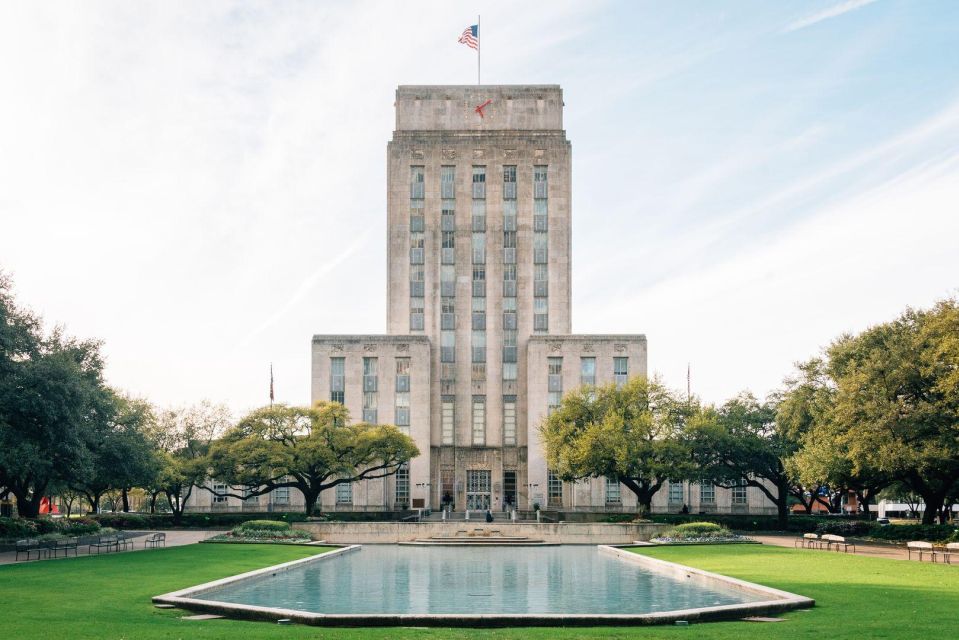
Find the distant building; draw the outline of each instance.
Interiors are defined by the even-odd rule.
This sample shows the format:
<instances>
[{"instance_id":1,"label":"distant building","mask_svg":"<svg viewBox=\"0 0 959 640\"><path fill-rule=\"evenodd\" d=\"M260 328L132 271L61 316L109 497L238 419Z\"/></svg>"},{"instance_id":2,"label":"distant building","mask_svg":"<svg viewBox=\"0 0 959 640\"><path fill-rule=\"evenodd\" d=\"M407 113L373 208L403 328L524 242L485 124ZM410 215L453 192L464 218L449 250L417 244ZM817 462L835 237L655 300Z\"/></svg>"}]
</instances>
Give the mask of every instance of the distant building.
<instances>
[{"instance_id":1,"label":"distant building","mask_svg":"<svg viewBox=\"0 0 959 640\"><path fill-rule=\"evenodd\" d=\"M400 86L396 93L396 128L388 145L387 218L387 335L314 335L312 342L312 401L334 400L345 404L354 420L394 424L414 438L422 454L394 477L340 486L321 495L322 509L392 510L401 506L438 508L449 499L456 509L502 509L505 502L522 509L538 504L547 509L634 509L634 494L605 478L566 484L549 472L536 428L566 392L585 384L604 385L647 373L647 346L644 334L571 335L571 147L563 128L563 95L559 85ZM654 499L654 510L678 512L685 503L692 512L776 511L760 492L681 483L666 486ZM303 498L286 493L279 504L275 496L259 498L273 507ZM197 506L210 495L202 491L196 499Z\"/></svg>"}]
</instances>

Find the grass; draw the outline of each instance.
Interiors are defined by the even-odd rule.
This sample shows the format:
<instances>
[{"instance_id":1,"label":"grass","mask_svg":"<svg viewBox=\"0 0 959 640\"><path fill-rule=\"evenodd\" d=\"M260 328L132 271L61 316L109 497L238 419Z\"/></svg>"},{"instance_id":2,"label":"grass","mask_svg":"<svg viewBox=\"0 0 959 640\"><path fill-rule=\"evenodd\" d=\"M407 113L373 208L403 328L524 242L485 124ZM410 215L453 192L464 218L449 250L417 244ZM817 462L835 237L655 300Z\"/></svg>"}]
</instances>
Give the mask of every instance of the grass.
<instances>
[{"instance_id":1,"label":"grass","mask_svg":"<svg viewBox=\"0 0 959 640\"><path fill-rule=\"evenodd\" d=\"M688 627L470 630L464 629L327 629L225 620L199 622L180 620L183 611L153 609L151 596L252 569L312 555L322 548L258 545L193 545L153 551L0 566L0 618L3 638L48 638L52 637L138 639L355 638L543 638L633 638L763 640L828 637L832 640L951 637L959 601L959 567L755 545L642 548L635 551L784 589L817 599L816 609L786 614L787 621L773 624L734 622L700 624Z\"/></svg>"}]
</instances>

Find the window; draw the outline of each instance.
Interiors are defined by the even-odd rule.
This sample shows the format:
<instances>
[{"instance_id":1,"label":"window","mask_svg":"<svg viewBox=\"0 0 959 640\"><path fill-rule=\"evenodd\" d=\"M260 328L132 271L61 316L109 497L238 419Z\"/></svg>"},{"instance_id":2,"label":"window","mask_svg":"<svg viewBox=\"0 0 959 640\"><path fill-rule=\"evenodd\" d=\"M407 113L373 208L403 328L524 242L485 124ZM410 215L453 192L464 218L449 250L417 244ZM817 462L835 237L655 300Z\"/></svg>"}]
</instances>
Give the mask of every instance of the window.
<instances>
[{"instance_id":1,"label":"window","mask_svg":"<svg viewBox=\"0 0 959 640\"><path fill-rule=\"evenodd\" d=\"M628 380L628 357L614 357L613 360L614 376L614 380L617 385L622 385Z\"/></svg>"},{"instance_id":2,"label":"window","mask_svg":"<svg viewBox=\"0 0 959 640\"><path fill-rule=\"evenodd\" d=\"M345 482L336 485L336 492L335 496L336 504L341 505L348 504L352 504L353 498L352 483Z\"/></svg>"},{"instance_id":3,"label":"window","mask_svg":"<svg viewBox=\"0 0 959 640\"><path fill-rule=\"evenodd\" d=\"M441 265L441 296L450 297L455 296L456 279L455 266L448 264Z\"/></svg>"},{"instance_id":4,"label":"window","mask_svg":"<svg viewBox=\"0 0 959 640\"><path fill-rule=\"evenodd\" d=\"M259 503L259 495L253 493L258 487L251 486L247 486L243 488L242 493L245 506L246 505L251 505Z\"/></svg>"},{"instance_id":5,"label":"window","mask_svg":"<svg viewBox=\"0 0 959 640\"><path fill-rule=\"evenodd\" d=\"M503 396L503 445L516 445L516 396Z\"/></svg>"},{"instance_id":6,"label":"window","mask_svg":"<svg viewBox=\"0 0 959 640\"><path fill-rule=\"evenodd\" d=\"M517 231L517 204L516 200L506 200L502 203L503 221L503 227L505 231Z\"/></svg>"},{"instance_id":7,"label":"window","mask_svg":"<svg viewBox=\"0 0 959 640\"><path fill-rule=\"evenodd\" d=\"M213 481L213 491L217 493L224 493L228 492L228 486L224 483L217 481ZM214 494L212 502L215 504L226 503L228 500L226 496L220 496Z\"/></svg>"},{"instance_id":8,"label":"window","mask_svg":"<svg viewBox=\"0 0 959 640\"><path fill-rule=\"evenodd\" d=\"M472 295L475 297L485 297L485 281L486 273L484 265L473 265L472 274Z\"/></svg>"},{"instance_id":9,"label":"window","mask_svg":"<svg viewBox=\"0 0 959 640\"><path fill-rule=\"evenodd\" d=\"M514 298L516 295L516 277L517 273L515 264L503 264L503 279L504 283L503 290L503 294L504 298Z\"/></svg>"},{"instance_id":10,"label":"window","mask_svg":"<svg viewBox=\"0 0 959 640\"><path fill-rule=\"evenodd\" d=\"M745 505L747 502L747 492L746 479L742 478L731 490L731 500L733 505Z\"/></svg>"},{"instance_id":11,"label":"window","mask_svg":"<svg viewBox=\"0 0 959 640\"><path fill-rule=\"evenodd\" d=\"M441 436L443 445L450 445L454 444L454 397L445 395L442 399L441 414Z\"/></svg>"},{"instance_id":12,"label":"window","mask_svg":"<svg viewBox=\"0 0 959 640\"><path fill-rule=\"evenodd\" d=\"M513 363L517 362L518 349L516 345L517 339L517 331L514 329L507 329L503 331L503 362ZM509 314L504 314L504 318L509 318ZM515 312L511 317L515 320ZM504 326L512 323L504 322ZM511 324L515 327L515 321Z\"/></svg>"},{"instance_id":13,"label":"window","mask_svg":"<svg viewBox=\"0 0 959 640\"><path fill-rule=\"evenodd\" d=\"M595 357L581 357L581 385L595 386L596 382L595 376L596 372L596 361Z\"/></svg>"},{"instance_id":14,"label":"window","mask_svg":"<svg viewBox=\"0 0 959 640\"><path fill-rule=\"evenodd\" d=\"M272 493L272 503L279 505L288 505L290 502L290 488L286 486L274 489ZM284 482L288 481L288 477L285 477L281 480Z\"/></svg>"},{"instance_id":15,"label":"window","mask_svg":"<svg viewBox=\"0 0 959 640\"><path fill-rule=\"evenodd\" d=\"M547 234L538 232L534 234L534 264L546 264L548 260L548 243Z\"/></svg>"},{"instance_id":16,"label":"window","mask_svg":"<svg viewBox=\"0 0 959 640\"><path fill-rule=\"evenodd\" d=\"M409 499L410 481L408 464L403 464L396 473L395 478L395 506L406 508L409 504Z\"/></svg>"},{"instance_id":17,"label":"window","mask_svg":"<svg viewBox=\"0 0 959 640\"><path fill-rule=\"evenodd\" d=\"M486 196L485 188L486 174L486 166L474 166L472 169L472 195L474 199L484 199Z\"/></svg>"},{"instance_id":18,"label":"window","mask_svg":"<svg viewBox=\"0 0 959 640\"><path fill-rule=\"evenodd\" d=\"M472 262L475 264L485 264L486 260L486 234L481 232L479 233L474 232L472 235Z\"/></svg>"},{"instance_id":19,"label":"window","mask_svg":"<svg viewBox=\"0 0 959 640\"><path fill-rule=\"evenodd\" d=\"M450 363L455 362L455 331L441 331L440 337L441 349L441 362L446 362Z\"/></svg>"},{"instance_id":20,"label":"window","mask_svg":"<svg viewBox=\"0 0 959 640\"><path fill-rule=\"evenodd\" d=\"M411 331L420 331L424 329L424 298L420 297L414 297L410 299L410 327Z\"/></svg>"},{"instance_id":21,"label":"window","mask_svg":"<svg viewBox=\"0 0 959 640\"><path fill-rule=\"evenodd\" d=\"M548 471L547 480L547 500L548 506L562 506L563 491L562 482L558 476L551 471Z\"/></svg>"},{"instance_id":22,"label":"window","mask_svg":"<svg viewBox=\"0 0 959 640\"><path fill-rule=\"evenodd\" d=\"M408 433L410 422L410 358L397 358L395 362L396 366L395 393L395 425Z\"/></svg>"},{"instance_id":23,"label":"window","mask_svg":"<svg viewBox=\"0 0 959 640\"><path fill-rule=\"evenodd\" d=\"M441 231L446 231L450 232L455 231L455 201L450 199L444 199L441 203Z\"/></svg>"},{"instance_id":24,"label":"window","mask_svg":"<svg viewBox=\"0 0 959 640\"><path fill-rule=\"evenodd\" d=\"M517 475L515 470L504 470L503 495L503 501L508 508L514 508L517 503Z\"/></svg>"},{"instance_id":25,"label":"window","mask_svg":"<svg viewBox=\"0 0 959 640\"><path fill-rule=\"evenodd\" d=\"M668 488L668 503L684 503L684 487L682 482L669 481Z\"/></svg>"},{"instance_id":26,"label":"window","mask_svg":"<svg viewBox=\"0 0 959 640\"><path fill-rule=\"evenodd\" d=\"M534 267L534 297L548 297L548 268L546 264L536 264Z\"/></svg>"},{"instance_id":27,"label":"window","mask_svg":"<svg viewBox=\"0 0 959 640\"><path fill-rule=\"evenodd\" d=\"M441 166L441 198L455 198L455 166Z\"/></svg>"},{"instance_id":28,"label":"window","mask_svg":"<svg viewBox=\"0 0 959 640\"><path fill-rule=\"evenodd\" d=\"M486 362L473 362L471 365L471 381L485 381L486 375Z\"/></svg>"},{"instance_id":29,"label":"window","mask_svg":"<svg viewBox=\"0 0 959 640\"><path fill-rule=\"evenodd\" d=\"M534 331L544 331L548 330L548 298L534 298Z\"/></svg>"},{"instance_id":30,"label":"window","mask_svg":"<svg viewBox=\"0 0 959 640\"><path fill-rule=\"evenodd\" d=\"M454 469L450 467L443 467L440 472L440 485L441 497L444 502L448 501L452 502L455 485L454 478L455 478ZM449 505L452 509L452 504Z\"/></svg>"},{"instance_id":31,"label":"window","mask_svg":"<svg viewBox=\"0 0 959 640\"><path fill-rule=\"evenodd\" d=\"M411 188L410 195L411 199L423 199L425 195L424 183L425 179L424 166L411 166Z\"/></svg>"},{"instance_id":32,"label":"window","mask_svg":"<svg viewBox=\"0 0 959 640\"><path fill-rule=\"evenodd\" d=\"M516 165L507 165L503 167L503 196L504 200L516 200Z\"/></svg>"},{"instance_id":33,"label":"window","mask_svg":"<svg viewBox=\"0 0 959 640\"><path fill-rule=\"evenodd\" d=\"M700 480L700 502L704 504L710 504L715 503L715 486L710 482L706 480Z\"/></svg>"},{"instance_id":34,"label":"window","mask_svg":"<svg viewBox=\"0 0 959 640\"><path fill-rule=\"evenodd\" d=\"M334 402L345 403L345 358L339 357L334 357L330 359L330 400Z\"/></svg>"},{"instance_id":35,"label":"window","mask_svg":"<svg viewBox=\"0 0 959 640\"><path fill-rule=\"evenodd\" d=\"M517 363L513 362L504 362L502 365L503 381L513 381L517 380Z\"/></svg>"},{"instance_id":36,"label":"window","mask_svg":"<svg viewBox=\"0 0 959 640\"><path fill-rule=\"evenodd\" d=\"M374 424L377 422L377 395L375 391L373 392L364 392L363 399L362 418L363 422Z\"/></svg>"},{"instance_id":37,"label":"window","mask_svg":"<svg viewBox=\"0 0 959 640\"><path fill-rule=\"evenodd\" d=\"M486 428L485 415L485 396L474 396L472 402L472 445L485 445L485 432Z\"/></svg>"},{"instance_id":38,"label":"window","mask_svg":"<svg viewBox=\"0 0 959 640\"><path fill-rule=\"evenodd\" d=\"M605 477L606 491L606 504L621 504L621 486L617 478Z\"/></svg>"},{"instance_id":39,"label":"window","mask_svg":"<svg viewBox=\"0 0 959 640\"><path fill-rule=\"evenodd\" d=\"M485 200L472 200L472 216L471 227L472 231L477 232L485 231L486 227L486 204Z\"/></svg>"},{"instance_id":40,"label":"window","mask_svg":"<svg viewBox=\"0 0 959 640\"><path fill-rule=\"evenodd\" d=\"M486 331L472 331L471 341L472 351L472 362L486 362Z\"/></svg>"},{"instance_id":41,"label":"window","mask_svg":"<svg viewBox=\"0 0 959 640\"><path fill-rule=\"evenodd\" d=\"M425 273L423 265L411 265L410 270L410 294L411 298L422 298L425 294L425 284L424 286Z\"/></svg>"},{"instance_id":42,"label":"window","mask_svg":"<svg viewBox=\"0 0 959 640\"><path fill-rule=\"evenodd\" d=\"M548 167L544 165L534 166L534 199L547 199L547 177Z\"/></svg>"},{"instance_id":43,"label":"window","mask_svg":"<svg viewBox=\"0 0 959 640\"><path fill-rule=\"evenodd\" d=\"M455 313L455 298L446 297L441 299L441 330L451 330L456 328Z\"/></svg>"}]
</instances>

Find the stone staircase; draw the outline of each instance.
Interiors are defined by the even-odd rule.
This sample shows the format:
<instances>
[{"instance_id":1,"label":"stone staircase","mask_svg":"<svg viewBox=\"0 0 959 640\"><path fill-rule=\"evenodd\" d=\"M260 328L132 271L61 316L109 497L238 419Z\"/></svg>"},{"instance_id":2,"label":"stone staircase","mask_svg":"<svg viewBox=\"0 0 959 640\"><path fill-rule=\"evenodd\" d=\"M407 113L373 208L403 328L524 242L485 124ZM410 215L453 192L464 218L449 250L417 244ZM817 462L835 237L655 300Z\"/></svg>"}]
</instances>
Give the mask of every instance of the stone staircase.
<instances>
[{"instance_id":1,"label":"stone staircase","mask_svg":"<svg viewBox=\"0 0 959 640\"><path fill-rule=\"evenodd\" d=\"M548 543L541 539L535 539L524 536L517 536L503 535L502 531L494 528L492 523L484 527L466 528L458 529L454 535L448 536L432 536L428 538L418 538L412 541L398 543L406 545L458 546L549 546L556 543Z\"/></svg>"}]
</instances>

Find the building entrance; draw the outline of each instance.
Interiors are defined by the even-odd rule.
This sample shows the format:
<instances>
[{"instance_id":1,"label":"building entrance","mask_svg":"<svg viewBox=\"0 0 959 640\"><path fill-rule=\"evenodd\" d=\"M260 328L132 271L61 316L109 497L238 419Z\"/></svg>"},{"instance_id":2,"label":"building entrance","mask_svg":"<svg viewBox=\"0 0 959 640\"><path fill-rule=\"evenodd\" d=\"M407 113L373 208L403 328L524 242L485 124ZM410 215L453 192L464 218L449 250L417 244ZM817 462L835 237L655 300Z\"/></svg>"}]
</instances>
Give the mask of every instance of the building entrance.
<instances>
[{"instance_id":1,"label":"building entrance","mask_svg":"<svg viewBox=\"0 0 959 640\"><path fill-rule=\"evenodd\" d=\"M516 493L517 487L516 471L504 471L504 482L503 487L504 491L503 498L503 510L505 510L516 507L516 503L517 497Z\"/></svg>"},{"instance_id":2,"label":"building entrance","mask_svg":"<svg viewBox=\"0 0 959 640\"><path fill-rule=\"evenodd\" d=\"M484 511L490 509L491 505L491 470L467 470L467 483L466 508L469 510L480 510Z\"/></svg>"}]
</instances>

